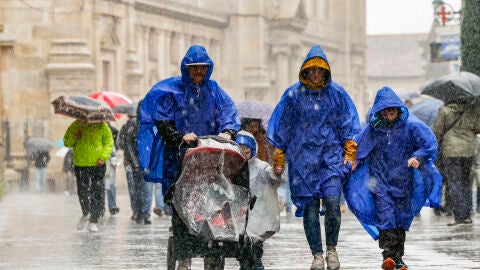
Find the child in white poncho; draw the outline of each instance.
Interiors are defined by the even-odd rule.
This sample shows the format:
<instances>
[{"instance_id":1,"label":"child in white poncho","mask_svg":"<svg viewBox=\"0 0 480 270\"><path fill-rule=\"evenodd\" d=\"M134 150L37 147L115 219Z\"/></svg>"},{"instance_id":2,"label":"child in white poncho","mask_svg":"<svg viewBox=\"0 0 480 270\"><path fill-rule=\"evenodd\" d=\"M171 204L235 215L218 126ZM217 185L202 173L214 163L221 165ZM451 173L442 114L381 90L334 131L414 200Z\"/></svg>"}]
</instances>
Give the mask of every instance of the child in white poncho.
<instances>
[{"instance_id":1,"label":"child in white poncho","mask_svg":"<svg viewBox=\"0 0 480 270\"><path fill-rule=\"evenodd\" d=\"M249 213L247 229L248 236L251 237L253 244L253 258L250 260L240 260L240 269L264 269L262 261L263 249L263 242L280 230L280 212L278 199L277 188L287 180L285 173L283 175L281 169L277 170L266 162L261 160L256 157L257 148L257 144L252 134L241 130L237 135L236 142L239 144L248 160L250 187L251 190L257 198L253 209Z\"/></svg>"}]
</instances>

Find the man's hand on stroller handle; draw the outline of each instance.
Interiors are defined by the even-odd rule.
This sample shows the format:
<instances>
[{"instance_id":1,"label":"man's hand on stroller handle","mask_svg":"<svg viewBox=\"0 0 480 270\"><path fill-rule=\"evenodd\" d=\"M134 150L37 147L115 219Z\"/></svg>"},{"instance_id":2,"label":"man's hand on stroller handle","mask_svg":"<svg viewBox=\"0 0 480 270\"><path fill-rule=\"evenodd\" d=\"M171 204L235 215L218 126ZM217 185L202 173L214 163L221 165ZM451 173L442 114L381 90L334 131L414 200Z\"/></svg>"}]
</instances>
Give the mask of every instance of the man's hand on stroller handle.
<instances>
[{"instance_id":1,"label":"man's hand on stroller handle","mask_svg":"<svg viewBox=\"0 0 480 270\"><path fill-rule=\"evenodd\" d=\"M227 140L231 140L232 139L230 134L226 133L222 133L224 132L220 133L219 132L218 136L223 138Z\"/></svg>"},{"instance_id":2,"label":"man's hand on stroller handle","mask_svg":"<svg viewBox=\"0 0 480 270\"><path fill-rule=\"evenodd\" d=\"M199 139L198 138L196 134L194 133L189 133L185 134L182 138L182 140L188 144L190 144L190 143L195 141Z\"/></svg>"}]
</instances>

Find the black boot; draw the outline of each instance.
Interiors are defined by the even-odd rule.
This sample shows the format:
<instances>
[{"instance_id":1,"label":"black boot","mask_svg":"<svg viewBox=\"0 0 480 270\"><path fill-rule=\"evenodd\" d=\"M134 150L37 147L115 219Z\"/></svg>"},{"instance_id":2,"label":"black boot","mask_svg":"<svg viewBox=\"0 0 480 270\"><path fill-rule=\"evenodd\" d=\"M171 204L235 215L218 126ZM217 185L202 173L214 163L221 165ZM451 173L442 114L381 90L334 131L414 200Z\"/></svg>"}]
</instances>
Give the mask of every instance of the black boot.
<instances>
[{"instance_id":1,"label":"black boot","mask_svg":"<svg viewBox=\"0 0 480 270\"><path fill-rule=\"evenodd\" d=\"M258 241L253 244L253 268L251 269L258 270L263 270L264 268L262 260L263 254L263 241Z\"/></svg>"}]
</instances>

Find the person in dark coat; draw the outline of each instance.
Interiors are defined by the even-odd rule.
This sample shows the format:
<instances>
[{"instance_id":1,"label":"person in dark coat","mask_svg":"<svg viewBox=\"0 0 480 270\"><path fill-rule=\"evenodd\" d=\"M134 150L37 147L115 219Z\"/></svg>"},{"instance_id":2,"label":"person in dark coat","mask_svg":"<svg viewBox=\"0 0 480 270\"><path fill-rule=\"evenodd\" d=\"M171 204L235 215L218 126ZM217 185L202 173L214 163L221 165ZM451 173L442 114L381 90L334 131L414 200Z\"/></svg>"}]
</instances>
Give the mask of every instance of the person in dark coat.
<instances>
[{"instance_id":1,"label":"person in dark coat","mask_svg":"<svg viewBox=\"0 0 480 270\"><path fill-rule=\"evenodd\" d=\"M442 165L442 173L445 179L445 206L453 215L454 219L446 225L453 226L461 224L470 224L473 222L471 218L472 208L472 201L465 198L472 198L472 185L470 175L475 156L475 136L480 133L480 126L478 123L478 107L471 105L469 101L462 98L457 98L454 103L446 104L439 109L435 122L432 129L441 147Z\"/></svg>"},{"instance_id":2,"label":"person in dark coat","mask_svg":"<svg viewBox=\"0 0 480 270\"><path fill-rule=\"evenodd\" d=\"M210 79L214 65L203 46L193 45L188 50L181 62L181 76L170 77L155 84L142 101L139 114L140 126L138 141L140 164L145 173L145 180L153 182L162 182L165 191L175 179L179 172L178 155L179 145L183 142L188 144L197 140L197 136L216 135L233 141L240 127L240 120L234 102L222 88L214 80ZM175 239L185 239L185 241L175 244L175 253L180 261L177 269L191 269L191 257L194 252L192 243L199 244L204 244L197 239L188 237L188 229L182 222L177 213L173 210L172 217L172 227L177 228L174 232ZM217 269L221 258L205 258L205 269Z\"/></svg>"},{"instance_id":3,"label":"person in dark coat","mask_svg":"<svg viewBox=\"0 0 480 270\"><path fill-rule=\"evenodd\" d=\"M378 91L372 108L370 112L368 126L363 130L358 139L357 162L359 166L349 179L344 191L349 207L359 220L368 226L373 226L379 233L378 238L383 257L382 269L408 269L403 259L406 234L413 219L428 199L431 206L439 207L441 195L441 176L433 163L437 153L437 143L434 134L425 124L409 113L407 108L401 100L390 87L383 87Z\"/></svg>"},{"instance_id":4,"label":"person in dark coat","mask_svg":"<svg viewBox=\"0 0 480 270\"><path fill-rule=\"evenodd\" d=\"M119 149L123 150L124 156L124 163L127 179L127 183L130 199L130 203L133 214L131 220L138 224L151 224L150 217L151 197L152 199L151 189L149 189L148 184L143 178L143 172L140 166L138 155L137 140L137 136L139 128L139 123L136 115L128 115L128 120L122 127L119 133L117 142Z\"/></svg>"},{"instance_id":5,"label":"person in dark coat","mask_svg":"<svg viewBox=\"0 0 480 270\"><path fill-rule=\"evenodd\" d=\"M267 132L268 139L276 148L274 158L274 166L284 166L286 156L288 167L289 181L292 201L297 208L295 215L299 217L303 216L305 233L314 259L310 269L319 270L324 270L324 258L319 217L321 199L326 208L325 222L326 250L327 269L341 269L336 248L341 222L340 205L341 184L345 177L345 172L356 166L355 152L356 144L353 140L360 130L359 118L353 102L343 87L332 79L332 72L325 53L320 46L313 46L302 63L299 74L299 81L285 90L270 119Z\"/></svg>"}]
</instances>

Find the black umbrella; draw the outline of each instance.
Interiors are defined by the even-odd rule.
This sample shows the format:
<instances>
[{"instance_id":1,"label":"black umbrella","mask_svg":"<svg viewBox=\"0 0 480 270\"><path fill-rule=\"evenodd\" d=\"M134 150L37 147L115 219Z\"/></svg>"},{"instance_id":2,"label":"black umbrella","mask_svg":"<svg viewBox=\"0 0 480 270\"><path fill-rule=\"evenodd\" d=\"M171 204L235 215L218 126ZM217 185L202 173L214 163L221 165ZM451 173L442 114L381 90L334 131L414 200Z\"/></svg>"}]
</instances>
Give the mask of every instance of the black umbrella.
<instances>
[{"instance_id":1,"label":"black umbrella","mask_svg":"<svg viewBox=\"0 0 480 270\"><path fill-rule=\"evenodd\" d=\"M440 100L432 98L427 98L413 105L408 108L409 112L413 114L431 128L433 125L436 119L438 112L439 109L444 103Z\"/></svg>"},{"instance_id":2,"label":"black umbrella","mask_svg":"<svg viewBox=\"0 0 480 270\"><path fill-rule=\"evenodd\" d=\"M476 75L472 73L462 71L462 72L446 75L439 78L427 84L422 90L422 94L425 94L441 100L447 104L451 103L455 103L459 99L480 96L480 78Z\"/></svg>"},{"instance_id":3,"label":"black umbrella","mask_svg":"<svg viewBox=\"0 0 480 270\"><path fill-rule=\"evenodd\" d=\"M85 96L61 96L50 103L53 105L54 111L56 114L60 114L91 123L106 121L115 121L114 115L108 104L102 101L96 100L92 98Z\"/></svg>"},{"instance_id":4,"label":"black umbrella","mask_svg":"<svg viewBox=\"0 0 480 270\"><path fill-rule=\"evenodd\" d=\"M114 113L122 114L126 114L132 116L136 116L137 114L137 110L138 104L136 101L135 103L131 103L119 105L116 106L112 109Z\"/></svg>"},{"instance_id":5,"label":"black umbrella","mask_svg":"<svg viewBox=\"0 0 480 270\"><path fill-rule=\"evenodd\" d=\"M49 140L44 138L36 137L30 137L25 143L25 148L32 152L47 151L51 150L53 146L53 143Z\"/></svg>"}]
</instances>

